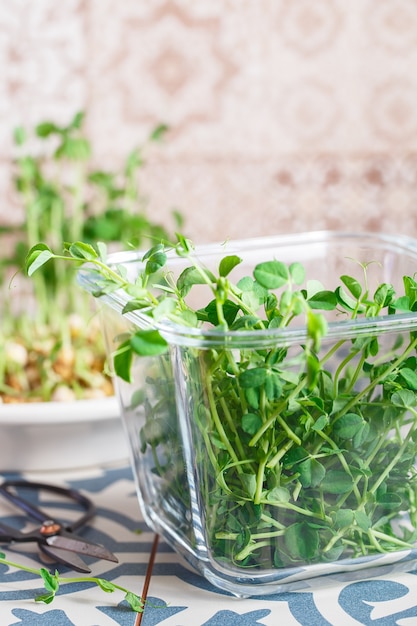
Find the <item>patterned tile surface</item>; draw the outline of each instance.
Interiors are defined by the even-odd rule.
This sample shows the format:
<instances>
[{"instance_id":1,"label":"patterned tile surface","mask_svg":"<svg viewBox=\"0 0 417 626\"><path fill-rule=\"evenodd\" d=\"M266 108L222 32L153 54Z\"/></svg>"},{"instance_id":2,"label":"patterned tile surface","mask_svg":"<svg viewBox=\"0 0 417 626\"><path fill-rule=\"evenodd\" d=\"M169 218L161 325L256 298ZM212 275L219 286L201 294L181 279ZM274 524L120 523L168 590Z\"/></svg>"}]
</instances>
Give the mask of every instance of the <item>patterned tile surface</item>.
<instances>
[{"instance_id":1,"label":"patterned tile surface","mask_svg":"<svg viewBox=\"0 0 417 626\"><path fill-rule=\"evenodd\" d=\"M353 572L349 579L343 581L336 576L309 584L303 590L247 599L234 598L215 589L181 561L164 542L160 540L141 626L275 626L279 622L280 626L339 626L405 624L416 624L417 608L415 593L416 573L411 562L403 564L402 571L394 573L390 567L380 568L375 578L366 580ZM97 507L97 516L85 531L86 537L105 545L119 557L118 565L95 561L90 564L93 576L101 576L141 594L154 536L141 520L130 470L125 467L106 470L90 470L54 474L53 478L45 473L26 477L60 485L69 484L92 498ZM134 626L135 616L117 594L105 594L94 586L71 583L62 586L52 605L35 603L34 598L41 590L39 579L20 571L0 566L0 599L1 623L5 626L107 626ZM11 548L2 546L9 557L33 567L39 567L38 557L29 546L16 552ZM5 501L0 501L0 516L4 521L22 526L22 518L15 516ZM64 576L73 575L64 567L58 566Z\"/></svg>"},{"instance_id":2,"label":"patterned tile surface","mask_svg":"<svg viewBox=\"0 0 417 626\"><path fill-rule=\"evenodd\" d=\"M18 123L32 124L50 116L63 122L80 107L88 111L88 130L96 148L96 159L104 166L117 163L133 146L141 142L155 123L166 121L172 129L166 146L151 157L144 178L153 213L163 220L175 205L187 216L187 231L197 241L323 228L385 230L417 235L417 219L413 210L416 199L417 122L417 4L412 0L289 0L123 0L68 0L58 5L54 0L16 0L0 5L0 164L0 220L11 220L9 206L13 201L10 182L11 130Z\"/></svg>"}]
</instances>

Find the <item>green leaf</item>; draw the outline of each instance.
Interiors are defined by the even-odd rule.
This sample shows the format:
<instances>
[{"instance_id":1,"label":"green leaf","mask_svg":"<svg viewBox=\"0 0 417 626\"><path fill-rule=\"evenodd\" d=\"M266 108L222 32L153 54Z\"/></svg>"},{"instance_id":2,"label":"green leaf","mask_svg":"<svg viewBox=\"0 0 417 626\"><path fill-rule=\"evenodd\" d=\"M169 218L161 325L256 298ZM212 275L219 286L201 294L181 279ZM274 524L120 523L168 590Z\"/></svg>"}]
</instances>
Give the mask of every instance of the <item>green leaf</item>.
<instances>
[{"instance_id":1,"label":"green leaf","mask_svg":"<svg viewBox=\"0 0 417 626\"><path fill-rule=\"evenodd\" d=\"M177 280L177 287L182 297L185 297L190 290L193 285L202 284L206 283L205 279L199 270L193 266L184 269L180 275ZM212 283L216 283L216 279L214 275L210 272L206 270L206 274L212 282Z\"/></svg>"},{"instance_id":2,"label":"green leaf","mask_svg":"<svg viewBox=\"0 0 417 626\"><path fill-rule=\"evenodd\" d=\"M408 388L414 391L417 391L417 373L413 370L410 369L406 367L400 369L399 375L400 373L400 375L406 383Z\"/></svg>"},{"instance_id":3,"label":"green leaf","mask_svg":"<svg viewBox=\"0 0 417 626\"><path fill-rule=\"evenodd\" d=\"M314 458L310 458L305 460L298 464L297 469L300 475L299 479L304 488L313 487L313 488L319 486L322 481L325 477L326 471L323 465Z\"/></svg>"},{"instance_id":4,"label":"green leaf","mask_svg":"<svg viewBox=\"0 0 417 626\"><path fill-rule=\"evenodd\" d=\"M134 353L140 356L156 356L165 353L168 349L168 343L160 334L157 330L139 330L130 338L130 345Z\"/></svg>"},{"instance_id":5,"label":"green leaf","mask_svg":"<svg viewBox=\"0 0 417 626\"><path fill-rule=\"evenodd\" d=\"M336 435L342 439L351 439L355 436L358 431L362 429L364 422L362 417L356 414L352 413L347 413L341 416L334 424L333 429Z\"/></svg>"},{"instance_id":6,"label":"green leaf","mask_svg":"<svg viewBox=\"0 0 417 626\"><path fill-rule=\"evenodd\" d=\"M35 598L35 602L42 602L46 604L51 604L53 601L55 597L55 593L51 592L50 593L37 595Z\"/></svg>"},{"instance_id":7,"label":"green leaf","mask_svg":"<svg viewBox=\"0 0 417 626\"><path fill-rule=\"evenodd\" d=\"M27 138L26 136L26 132L24 128L20 126L15 128L13 133L14 141L17 146L21 146L25 143Z\"/></svg>"},{"instance_id":8,"label":"green leaf","mask_svg":"<svg viewBox=\"0 0 417 626\"><path fill-rule=\"evenodd\" d=\"M279 288L288 282L289 278L289 272L288 268L284 263L277 261L266 261L268 262L261 263L256 266L253 273L255 278L261 285L267 289L275 289Z\"/></svg>"},{"instance_id":9,"label":"green leaf","mask_svg":"<svg viewBox=\"0 0 417 626\"><path fill-rule=\"evenodd\" d=\"M187 256L193 251L194 247L193 242L180 233L177 232L176 235L178 242L175 247L176 253L181 257Z\"/></svg>"},{"instance_id":10,"label":"green leaf","mask_svg":"<svg viewBox=\"0 0 417 626\"><path fill-rule=\"evenodd\" d=\"M169 131L169 126L165 124L159 124L159 125L155 127L150 135L150 140L155 142L160 141L164 138L165 134Z\"/></svg>"},{"instance_id":11,"label":"green leaf","mask_svg":"<svg viewBox=\"0 0 417 626\"><path fill-rule=\"evenodd\" d=\"M98 252L100 259L103 263L107 263L107 247L105 243L100 241L99 240L96 244Z\"/></svg>"},{"instance_id":12,"label":"green leaf","mask_svg":"<svg viewBox=\"0 0 417 626\"><path fill-rule=\"evenodd\" d=\"M394 288L391 284L383 283L377 287L374 296L374 300L379 306L384 307L388 306L392 301L395 294Z\"/></svg>"},{"instance_id":13,"label":"green leaf","mask_svg":"<svg viewBox=\"0 0 417 626\"><path fill-rule=\"evenodd\" d=\"M265 382L265 392L268 400L272 401L278 399L282 394L283 389L283 385L279 375L274 372L267 371L267 376Z\"/></svg>"},{"instance_id":14,"label":"green leaf","mask_svg":"<svg viewBox=\"0 0 417 626\"><path fill-rule=\"evenodd\" d=\"M352 443L355 448L359 448L364 442L366 442L370 434L370 430L371 430L369 425L367 422L363 422L362 427L356 432L352 438Z\"/></svg>"},{"instance_id":15,"label":"green leaf","mask_svg":"<svg viewBox=\"0 0 417 626\"><path fill-rule=\"evenodd\" d=\"M44 244L37 244L36 246L32 247L27 256L25 260L25 267L28 277L32 276L35 271L37 270L50 260L54 255L49 247Z\"/></svg>"},{"instance_id":16,"label":"green leaf","mask_svg":"<svg viewBox=\"0 0 417 626\"><path fill-rule=\"evenodd\" d=\"M305 448L298 446L290 449L285 455L283 459L283 464L286 469L290 469L294 468L294 471L297 471L296 465L300 462L308 458L309 454Z\"/></svg>"},{"instance_id":17,"label":"green leaf","mask_svg":"<svg viewBox=\"0 0 417 626\"><path fill-rule=\"evenodd\" d=\"M250 388L245 388L245 394L246 400L249 406L254 409L258 409L259 407L259 389L254 387L248 387Z\"/></svg>"},{"instance_id":18,"label":"green leaf","mask_svg":"<svg viewBox=\"0 0 417 626\"><path fill-rule=\"evenodd\" d=\"M37 136L43 138L45 138L51 135L51 134L60 133L60 129L59 128L56 124L52 122L47 121L41 123L36 126L35 131Z\"/></svg>"},{"instance_id":19,"label":"green leaf","mask_svg":"<svg viewBox=\"0 0 417 626\"><path fill-rule=\"evenodd\" d=\"M371 520L365 512L361 510L357 510L354 514L355 520L357 524L362 530L367 531L368 531L372 524Z\"/></svg>"},{"instance_id":20,"label":"green leaf","mask_svg":"<svg viewBox=\"0 0 417 626\"><path fill-rule=\"evenodd\" d=\"M306 286L306 290L302 290L307 300L311 299L316 293L323 291L325 291L324 287L321 281L315 280L308 280Z\"/></svg>"},{"instance_id":21,"label":"green leaf","mask_svg":"<svg viewBox=\"0 0 417 626\"><path fill-rule=\"evenodd\" d=\"M138 613L142 613L144 609L144 604L141 598L132 592L127 592L125 596L125 599L133 611L137 612Z\"/></svg>"},{"instance_id":22,"label":"green leaf","mask_svg":"<svg viewBox=\"0 0 417 626\"><path fill-rule=\"evenodd\" d=\"M305 270L304 266L300 263L299 262L295 262L290 264L289 268L289 272L292 279L295 284L300 285L304 282L305 278Z\"/></svg>"},{"instance_id":23,"label":"green leaf","mask_svg":"<svg viewBox=\"0 0 417 626\"><path fill-rule=\"evenodd\" d=\"M80 111L76 113L75 114L68 128L69 129L75 129L80 130L84 122L85 114L83 111Z\"/></svg>"},{"instance_id":24,"label":"green leaf","mask_svg":"<svg viewBox=\"0 0 417 626\"><path fill-rule=\"evenodd\" d=\"M281 294L281 296L279 300L279 309L282 316L283 316L287 315L290 310L293 295L291 289L285 289Z\"/></svg>"},{"instance_id":25,"label":"green leaf","mask_svg":"<svg viewBox=\"0 0 417 626\"><path fill-rule=\"evenodd\" d=\"M294 292L292 296L291 305L293 315L299 315L305 312L305 299L301 292Z\"/></svg>"},{"instance_id":26,"label":"green leaf","mask_svg":"<svg viewBox=\"0 0 417 626\"><path fill-rule=\"evenodd\" d=\"M368 355L375 356L378 354L379 350L379 345L377 336L372 338L369 338L369 341L366 347L363 348L364 353L366 357L370 356Z\"/></svg>"},{"instance_id":27,"label":"green leaf","mask_svg":"<svg viewBox=\"0 0 417 626\"><path fill-rule=\"evenodd\" d=\"M249 308L248 309L256 311L265 299L263 297L256 288L251 291L244 291L241 295L241 299L245 307ZM258 319L258 325L259 323L259 317ZM254 283L255 286L258 284Z\"/></svg>"},{"instance_id":28,"label":"green leaf","mask_svg":"<svg viewBox=\"0 0 417 626\"><path fill-rule=\"evenodd\" d=\"M119 346L117 350L113 355L113 362L115 373L123 380L130 383L131 381L131 369L133 354L132 349L130 343L130 339L128 339Z\"/></svg>"},{"instance_id":29,"label":"green leaf","mask_svg":"<svg viewBox=\"0 0 417 626\"><path fill-rule=\"evenodd\" d=\"M352 525L354 520L354 511L350 509L338 509L335 513L334 518L335 526L338 528L343 528L348 527Z\"/></svg>"},{"instance_id":30,"label":"green leaf","mask_svg":"<svg viewBox=\"0 0 417 626\"><path fill-rule=\"evenodd\" d=\"M230 330L246 329L246 330L255 328L259 326L259 318L255 316L246 315L240 316L236 318L232 325L231 324Z\"/></svg>"},{"instance_id":31,"label":"green leaf","mask_svg":"<svg viewBox=\"0 0 417 626\"><path fill-rule=\"evenodd\" d=\"M409 303L410 308L414 311L415 309L415 305L417 301L417 283L414 278L407 276L403 276L403 282L405 291L405 295L408 297Z\"/></svg>"},{"instance_id":32,"label":"green leaf","mask_svg":"<svg viewBox=\"0 0 417 626\"><path fill-rule=\"evenodd\" d=\"M122 310L123 315L127 313L143 309L149 307L149 302L142 299L130 299L124 306Z\"/></svg>"},{"instance_id":33,"label":"green leaf","mask_svg":"<svg viewBox=\"0 0 417 626\"><path fill-rule=\"evenodd\" d=\"M163 252L157 252L152 254L147 261L145 268L145 272L148 276L157 272L166 264L167 258L166 254Z\"/></svg>"},{"instance_id":34,"label":"green leaf","mask_svg":"<svg viewBox=\"0 0 417 626\"><path fill-rule=\"evenodd\" d=\"M312 426L312 430L317 431L321 431L327 426L329 422L329 418L325 415L321 415L315 422Z\"/></svg>"},{"instance_id":35,"label":"green leaf","mask_svg":"<svg viewBox=\"0 0 417 626\"><path fill-rule=\"evenodd\" d=\"M44 584L46 590L54 593L54 594L58 591L59 587L59 583L58 579L59 575L56 571L54 575L45 568L40 568L39 572L43 580Z\"/></svg>"},{"instance_id":36,"label":"green leaf","mask_svg":"<svg viewBox=\"0 0 417 626\"><path fill-rule=\"evenodd\" d=\"M260 416L254 413L247 413L242 416L242 427L243 431L251 435L256 434L262 425L262 420Z\"/></svg>"},{"instance_id":37,"label":"green leaf","mask_svg":"<svg viewBox=\"0 0 417 626\"><path fill-rule=\"evenodd\" d=\"M181 319L183 323L184 324L191 327L196 327L198 324L198 319L197 314L191 309L181 310Z\"/></svg>"},{"instance_id":38,"label":"green leaf","mask_svg":"<svg viewBox=\"0 0 417 626\"><path fill-rule=\"evenodd\" d=\"M109 593L113 593L116 589L115 585L111 582L107 580L100 578L96 578L96 582L97 584L104 592Z\"/></svg>"},{"instance_id":39,"label":"green leaf","mask_svg":"<svg viewBox=\"0 0 417 626\"><path fill-rule=\"evenodd\" d=\"M263 367L255 367L242 372L239 378L240 383L243 388L258 387L264 384L267 376L267 369Z\"/></svg>"},{"instance_id":40,"label":"green leaf","mask_svg":"<svg viewBox=\"0 0 417 626\"><path fill-rule=\"evenodd\" d=\"M161 300L158 305L157 304L153 310L153 318L156 320L165 319L176 310L176 301L172 298L167 297L167 298Z\"/></svg>"},{"instance_id":41,"label":"green leaf","mask_svg":"<svg viewBox=\"0 0 417 626\"><path fill-rule=\"evenodd\" d=\"M278 300L275 294L271 293L264 298L264 304L265 312L269 321L270 319L271 321L277 317L278 313L276 310Z\"/></svg>"},{"instance_id":42,"label":"green leaf","mask_svg":"<svg viewBox=\"0 0 417 626\"><path fill-rule=\"evenodd\" d=\"M102 188L108 190L112 188L114 179L114 175L108 172L101 171L97 170L89 174L88 179L89 181Z\"/></svg>"},{"instance_id":43,"label":"green leaf","mask_svg":"<svg viewBox=\"0 0 417 626\"><path fill-rule=\"evenodd\" d=\"M377 501L378 506L382 507L386 510L396 510L400 509L403 503L401 496L396 493L390 492L382 494L378 494Z\"/></svg>"},{"instance_id":44,"label":"green leaf","mask_svg":"<svg viewBox=\"0 0 417 626\"><path fill-rule=\"evenodd\" d=\"M391 303L390 306L397 310L405 312L409 312L411 311L410 300L408 296L401 296Z\"/></svg>"},{"instance_id":45,"label":"green leaf","mask_svg":"<svg viewBox=\"0 0 417 626\"><path fill-rule=\"evenodd\" d=\"M243 550L250 544L251 534L249 529L246 525L242 525L239 530L238 536L236 540L235 548L238 552ZM235 559L239 560L239 556L237 554Z\"/></svg>"},{"instance_id":46,"label":"green leaf","mask_svg":"<svg viewBox=\"0 0 417 626\"><path fill-rule=\"evenodd\" d=\"M288 489L283 487L275 487L269 491L267 495L267 500L270 502L289 502L291 498L291 495Z\"/></svg>"},{"instance_id":47,"label":"green leaf","mask_svg":"<svg viewBox=\"0 0 417 626\"><path fill-rule=\"evenodd\" d=\"M143 441L153 447L157 446L162 441L167 438L167 425L161 418L153 418L145 423L141 430L141 437Z\"/></svg>"},{"instance_id":48,"label":"green leaf","mask_svg":"<svg viewBox=\"0 0 417 626\"><path fill-rule=\"evenodd\" d=\"M287 529L284 536L286 545L291 556L296 559L300 559L304 561L309 560L317 556L319 545L319 535L318 531L307 524L303 522L291 525Z\"/></svg>"},{"instance_id":49,"label":"green leaf","mask_svg":"<svg viewBox=\"0 0 417 626\"><path fill-rule=\"evenodd\" d=\"M415 394L411 391L406 389L402 389L397 391L392 394L391 398L391 402L395 405L401 407L407 408L416 406L416 398Z\"/></svg>"},{"instance_id":50,"label":"green leaf","mask_svg":"<svg viewBox=\"0 0 417 626\"><path fill-rule=\"evenodd\" d=\"M334 292L325 290L324 291L316 292L308 301L309 306L313 309L328 310L334 310L337 305L337 298Z\"/></svg>"},{"instance_id":51,"label":"green leaf","mask_svg":"<svg viewBox=\"0 0 417 626\"><path fill-rule=\"evenodd\" d=\"M280 372L280 378L285 381L289 382L290 384L295 385L299 382L299 379L296 373L289 371L283 370L281 371ZM284 362L285 354L283 359L283 363Z\"/></svg>"},{"instance_id":52,"label":"green leaf","mask_svg":"<svg viewBox=\"0 0 417 626\"><path fill-rule=\"evenodd\" d=\"M233 269L235 267L242 262L241 258L235 255L225 256L220 262L219 267L219 276L226 277Z\"/></svg>"},{"instance_id":53,"label":"green leaf","mask_svg":"<svg viewBox=\"0 0 417 626\"><path fill-rule=\"evenodd\" d=\"M220 438L217 433L211 433L210 438L211 443L215 446L221 450L226 450L227 448L227 446L225 444Z\"/></svg>"},{"instance_id":54,"label":"green leaf","mask_svg":"<svg viewBox=\"0 0 417 626\"><path fill-rule=\"evenodd\" d=\"M341 280L357 301L360 297L362 292L362 287L358 281L354 278L350 276L346 275L342 275L340 278Z\"/></svg>"},{"instance_id":55,"label":"green leaf","mask_svg":"<svg viewBox=\"0 0 417 626\"><path fill-rule=\"evenodd\" d=\"M148 259L155 254L157 254L164 251L164 247L162 243L159 243L154 246L148 249L142 257L142 262L146 261Z\"/></svg>"},{"instance_id":56,"label":"green leaf","mask_svg":"<svg viewBox=\"0 0 417 626\"><path fill-rule=\"evenodd\" d=\"M230 326L234 321L238 312L239 312L240 308L236 303L229 299L226 299L222 306L223 310L223 314L227 324ZM208 316L208 320L213 326L217 326L219 322L217 311L217 305L216 300L212 300L204 309Z\"/></svg>"},{"instance_id":57,"label":"green leaf","mask_svg":"<svg viewBox=\"0 0 417 626\"><path fill-rule=\"evenodd\" d=\"M324 492L337 495L347 493L352 490L353 486L353 479L350 475L343 471L335 470L329 470L323 480L320 486Z\"/></svg>"},{"instance_id":58,"label":"green leaf","mask_svg":"<svg viewBox=\"0 0 417 626\"><path fill-rule=\"evenodd\" d=\"M130 408L135 408L139 406L144 404L146 400L146 394L144 389L143 388L139 388L134 391L131 397L130 404Z\"/></svg>"},{"instance_id":59,"label":"green leaf","mask_svg":"<svg viewBox=\"0 0 417 626\"><path fill-rule=\"evenodd\" d=\"M326 560L330 562L334 562L338 560L344 552L345 548L344 544L341 542L334 544L331 548L325 551L322 555L324 560Z\"/></svg>"},{"instance_id":60,"label":"green leaf","mask_svg":"<svg viewBox=\"0 0 417 626\"><path fill-rule=\"evenodd\" d=\"M257 283L249 276L245 276L238 281L236 286L240 289L242 293L244 292L248 292L253 291L255 283L256 285Z\"/></svg>"},{"instance_id":61,"label":"green leaf","mask_svg":"<svg viewBox=\"0 0 417 626\"><path fill-rule=\"evenodd\" d=\"M72 137L66 136L55 152L55 157L58 159L65 158L74 161L86 161L91 155L91 146L87 139L79 137Z\"/></svg>"},{"instance_id":62,"label":"green leaf","mask_svg":"<svg viewBox=\"0 0 417 626\"><path fill-rule=\"evenodd\" d=\"M335 292L338 302L343 308L348 310L349 312L354 311L356 306L357 306L357 302L350 297L341 287L337 287L335 291Z\"/></svg>"},{"instance_id":63,"label":"green leaf","mask_svg":"<svg viewBox=\"0 0 417 626\"><path fill-rule=\"evenodd\" d=\"M98 257L97 251L95 249L92 245L82 242L76 242L69 245L68 250L72 257L88 261L96 260Z\"/></svg>"},{"instance_id":64,"label":"green leaf","mask_svg":"<svg viewBox=\"0 0 417 626\"><path fill-rule=\"evenodd\" d=\"M318 350L320 346L322 338L326 335L327 331L327 322L323 315L319 313L313 313L312 311L308 311L307 316L307 329L309 337L313 340L315 350Z\"/></svg>"},{"instance_id":65,"label":"green leaf","mask_svg":"<svg viewBox=\"0 0 417 626\"><path fill-rule=\"evenodd\" d=\"M256 490L256 476L255 474L251 474L243 473L239 477L247 494L251 499L255 496Z\"/></svg>"}]
</instances>

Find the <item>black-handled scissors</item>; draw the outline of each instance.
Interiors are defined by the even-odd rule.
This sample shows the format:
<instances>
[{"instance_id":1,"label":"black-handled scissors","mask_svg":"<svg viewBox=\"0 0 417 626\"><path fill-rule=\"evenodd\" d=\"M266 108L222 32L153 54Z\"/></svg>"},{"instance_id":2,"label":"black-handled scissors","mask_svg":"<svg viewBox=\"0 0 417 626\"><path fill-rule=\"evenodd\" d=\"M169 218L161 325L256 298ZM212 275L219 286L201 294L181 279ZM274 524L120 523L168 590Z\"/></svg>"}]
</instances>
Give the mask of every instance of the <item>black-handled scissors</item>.
<instances>
[{"instance_id":1,"label":"black-handled scissors","mask_svg":"<svg viewBox=\"0 0 417 626\"><path fill-rule=\"evenodd\" d=\"M28 532L22 532L5 524L0 521L0 543L19 542L37 542L40 550L56 561L69 566L76 571L90 573L90 569L79 555L85 555L118 563L117 557L104 546L91 542L77 535L74 531L86 524L95 514L95 507L91 500L76 490L42 483L19 480L7 480L0 485L0 494L26 513L31 518L41 523L36 529ZM23 497L17 492L19 490L28 489L34 491L46 491L66 498L74 502L83 509L84 513L73 523L61 523Z\"/></svg>"}]
</instances>

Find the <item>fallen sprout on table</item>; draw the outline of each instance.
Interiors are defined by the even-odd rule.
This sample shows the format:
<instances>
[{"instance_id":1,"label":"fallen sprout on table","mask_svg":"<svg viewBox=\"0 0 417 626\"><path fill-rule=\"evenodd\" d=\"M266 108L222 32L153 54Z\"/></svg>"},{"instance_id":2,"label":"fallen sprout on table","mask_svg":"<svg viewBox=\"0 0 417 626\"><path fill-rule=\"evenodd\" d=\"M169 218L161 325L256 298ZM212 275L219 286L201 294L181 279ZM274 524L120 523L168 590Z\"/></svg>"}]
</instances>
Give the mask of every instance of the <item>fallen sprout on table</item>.
<instances>
[{"instance_id":1,"label":"fallen sprout on table","mask_svg":"<svg viewBox=\"0 0 417 626\"><path fill-rule=\"evenodd\" d=\"M90 576L68 577L61 576L57 570L53 573L42 567L38 569L30 567L8 560L4 553L0 553L0 563L9 567L15 568L38 576L42 579L46 593L42 593L35 597L35 601L49 604L55 599L61 585L73 583L83 583L94 584L107 593L112 593L118 590L125 594L123 599L128 603L132 610L138 613L142 613L144 609L144 603L138 595L121 586L102 578Z\"/></svg>"}]
</instances>

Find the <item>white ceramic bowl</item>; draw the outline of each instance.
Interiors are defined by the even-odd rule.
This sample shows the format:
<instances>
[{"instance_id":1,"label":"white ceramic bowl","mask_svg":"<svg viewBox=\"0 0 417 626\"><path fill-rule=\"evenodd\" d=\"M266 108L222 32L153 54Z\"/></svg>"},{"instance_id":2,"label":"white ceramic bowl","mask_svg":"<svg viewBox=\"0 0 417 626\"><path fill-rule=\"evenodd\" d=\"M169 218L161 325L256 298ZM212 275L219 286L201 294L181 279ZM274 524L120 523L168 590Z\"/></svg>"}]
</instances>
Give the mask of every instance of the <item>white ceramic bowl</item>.
<instances>
[{"instance_id":1,"label":"white ceramic bowl","mask_svg":"<svg viewBox=\"0 0 417 626\"><path fill-rule=\"evenodd\" d=\"M0 405L0 435L1 439L0 472L39 471L55 471L97 466L107 466L128 460L128 452L118 402L115 397L99 399L58 402L7 404Z\"/></svg>"}]
</instances>

